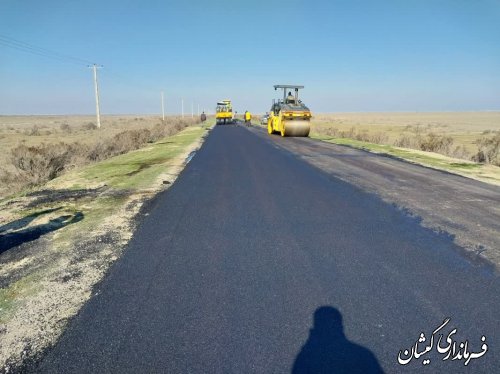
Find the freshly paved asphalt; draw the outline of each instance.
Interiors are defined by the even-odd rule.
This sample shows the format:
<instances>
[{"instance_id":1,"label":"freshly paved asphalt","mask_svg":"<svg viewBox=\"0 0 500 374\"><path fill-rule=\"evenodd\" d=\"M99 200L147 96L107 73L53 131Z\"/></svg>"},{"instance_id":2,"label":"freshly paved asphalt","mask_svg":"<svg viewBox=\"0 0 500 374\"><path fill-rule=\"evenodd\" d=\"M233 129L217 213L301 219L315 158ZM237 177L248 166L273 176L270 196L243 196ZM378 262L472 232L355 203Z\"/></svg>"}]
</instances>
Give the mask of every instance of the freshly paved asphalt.
<instances>
[{"instance_id":1,"label":"freshly paved asphalt","mask_svg":"<svg viewBox=\"0 0 500 374\"><path fill-rule=\"evenodd\" d=\"M358 187L363 190L377 195L385 201L395 205L422 219L422 224L437 231L444 231L453 237L455 243L465 249L473 257L477 257L477 253L481 251L481 257L485 258L500 268L500 186L484 183L460 176L405 162L389 157L380 156L366 151L307 138L289 138L273 137L273 144L296 154L299 158L316 167L335 178L343 180ZM265 128L252 126L250 130L264 141L269 142L269 137Z\"/></svg>"},{"instance_id":2,"label":"freshly paved asphalt","mask_svg":"<svg viewBox=\"0 0 500 374\"><path fill-rule=\"evenodd\" d=\"M389 372L495 372L500 367L499 342L500 281L487 266L470 263L447 235L437 234L378 197L324 173L303 161L296 155L274 145L273 137L266 141L241 126L220 126L215 128L172 187L156 198L121 259L114 265L96 293L72 322L56 346L48 352L35 371L57 373L117 372L226 373L349 372L376 372L380 369ZM398 351L413 346L423 331L428 338L447 316L452 320L443 330L445 336L456 327L455 341L469 340L469 351L481 352L481 336L485 335L489 349L483 357L473 360L465 368L463 360L445 361L433 351L403 367L397 363ZM422 366L423 358L431 358L431 364Z\"/></svg>"}]
</instances>

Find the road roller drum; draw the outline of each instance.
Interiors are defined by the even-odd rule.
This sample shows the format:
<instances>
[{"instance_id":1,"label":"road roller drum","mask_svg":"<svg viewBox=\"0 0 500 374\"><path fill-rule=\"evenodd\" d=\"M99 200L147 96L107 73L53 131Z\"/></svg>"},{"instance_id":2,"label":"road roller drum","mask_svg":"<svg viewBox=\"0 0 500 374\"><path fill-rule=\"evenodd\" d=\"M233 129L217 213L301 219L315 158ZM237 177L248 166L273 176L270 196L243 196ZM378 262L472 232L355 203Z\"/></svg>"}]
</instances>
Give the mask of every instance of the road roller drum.
<instances>
[{"instance_id":1,"label":"road roller drum","mask_svg":"<svg viewBox=\"0 0 500 374\"><path fill-rule=\"evenodd\" d=\"M273 102L268 120L268 134L278 133L282 136L303 137L308 137L310 130L310 125L311 113L308 107L299 99L298 92L304 86L288 85L274 85L275 90L282 89L283 91L283 99L273 100Z\"/></svg>"}]
</instances>

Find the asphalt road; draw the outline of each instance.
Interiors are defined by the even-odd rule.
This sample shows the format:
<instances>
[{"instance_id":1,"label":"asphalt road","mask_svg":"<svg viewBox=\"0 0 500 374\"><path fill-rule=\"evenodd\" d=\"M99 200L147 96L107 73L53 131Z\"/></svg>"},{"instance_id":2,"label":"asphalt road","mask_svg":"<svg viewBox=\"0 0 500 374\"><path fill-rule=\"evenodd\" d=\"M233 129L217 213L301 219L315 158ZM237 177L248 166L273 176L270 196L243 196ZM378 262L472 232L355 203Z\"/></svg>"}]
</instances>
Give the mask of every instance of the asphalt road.
<instances>
[{"instance_id":1,"label":"asphalt road","mask_svg":"<svg viewBox=\"0 0 500 374\"><path fill-rule=\"evenodd\" d=\"M72 322L58 343L33 370L37 372L63 373L116 372L212 373L363 372L493 372L500 367L500 333L498 313L500 309L500 280L490 267L470 261L449 235L431 230L380 197L312 166L278 144L289 139L265 138L240 126L217 126L172 187L154 200L123 256L112 268L91 299ZM468 340L469 352L481 352L481 336L485 336L489 351L464 366L465 360L441 360L446 354L438 354L435 347L428 353L404 366L398 365L398 352L414 345L423 331L428 343L431 334L448 317L452 320L440 331L445 339L454 327L458 331L449 337L457 342ZM424 358L430 358L430 365L423 365Z\"/></svg>"},{"instance_id":2,"label":"asphalt road","mask_svg":"<svg viewBox=\"0 0 500 374\"><path fill-rule=\"evenodd\" d=\"M473 258L480 257L489 261L500 267L500 187L465 178L461 176L408 163L390 157L377 155L366 151L305 138L286 138L274 137L272 141L275 145L294 153L307 162L335 178L342 179L368 192L375 193L385 201L396 205L407 212L420 218L423 225L437 231L444 231ZM251 130L265 141L269 141L267 133L263 127L252 127Z\"/></svg>"}]
</instances>

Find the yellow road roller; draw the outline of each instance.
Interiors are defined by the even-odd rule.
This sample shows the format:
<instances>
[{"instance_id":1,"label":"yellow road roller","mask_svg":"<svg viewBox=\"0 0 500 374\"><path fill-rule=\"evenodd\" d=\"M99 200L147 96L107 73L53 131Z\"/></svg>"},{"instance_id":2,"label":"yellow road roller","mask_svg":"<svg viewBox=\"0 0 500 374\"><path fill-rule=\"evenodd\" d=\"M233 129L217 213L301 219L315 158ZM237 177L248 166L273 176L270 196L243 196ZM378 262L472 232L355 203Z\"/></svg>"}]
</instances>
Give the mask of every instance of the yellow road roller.
<instances>
[{"instance_id":1,"label":"yellow road roller","mask_svg":"<svg viewBox=\"0 0 500 374\"><path fill-rule=\"evenodd\" d=\"M298 93L299 89L303 89L305 86L289 85L274 85L275 90L282 89L283 91L283 99L273 100L267 124L268 124L268 134L279 133L283 136L308 137L310 130L310 125L311 113L309 109L299 98Z\"/></svg>"},{"instance_id":2,"label":"yellow road roller","mask_svg":"<svg viewBox=\"0 0 500 374\"><path fill-rule=\"evenodd\" d=\"M233 123L234 119L234 115L233 113L231 101L226 99L221 101L217 103L216 112L216 124L228 124Z\"/></svg>"}]
</instances>

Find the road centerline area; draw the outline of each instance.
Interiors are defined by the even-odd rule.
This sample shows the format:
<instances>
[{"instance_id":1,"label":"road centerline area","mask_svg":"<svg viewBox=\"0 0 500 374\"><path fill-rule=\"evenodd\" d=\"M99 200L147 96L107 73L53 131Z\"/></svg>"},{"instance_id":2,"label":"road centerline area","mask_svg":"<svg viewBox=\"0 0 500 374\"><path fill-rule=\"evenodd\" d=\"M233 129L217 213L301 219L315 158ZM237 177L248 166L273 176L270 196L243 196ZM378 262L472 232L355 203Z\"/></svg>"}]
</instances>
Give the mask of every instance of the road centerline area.
<instances>
[{"instance_id":1,"label":"road centerline area","mask_svg":"<svg viewBox=\"0 0 500 374\"><path fill-rule=\"evenodd\" d=\"M429 354L432 363L424 370L490 372L499 366L499 334L497 312L500 306L500 283L497 276L485 266L470 263L448 235L432 231L375 195L337 178L333 178L287 151L239 126L216 126L173 185L155 199L124 253L57 343L32 371L39 372L134 372L209 373L366 372L422 370L422 359L403 366L398 361L398 352L414 345L422 331L430 333L448 317L457 329L457 339L469 339L473 352L481 351L481 336L485 335L491 350L465 367L463 361L444 361L438 356Z\"/></svg>"}]
</instances>

